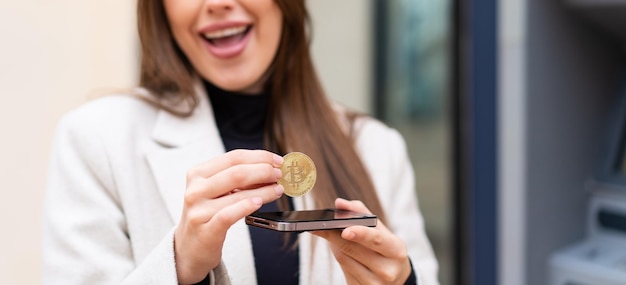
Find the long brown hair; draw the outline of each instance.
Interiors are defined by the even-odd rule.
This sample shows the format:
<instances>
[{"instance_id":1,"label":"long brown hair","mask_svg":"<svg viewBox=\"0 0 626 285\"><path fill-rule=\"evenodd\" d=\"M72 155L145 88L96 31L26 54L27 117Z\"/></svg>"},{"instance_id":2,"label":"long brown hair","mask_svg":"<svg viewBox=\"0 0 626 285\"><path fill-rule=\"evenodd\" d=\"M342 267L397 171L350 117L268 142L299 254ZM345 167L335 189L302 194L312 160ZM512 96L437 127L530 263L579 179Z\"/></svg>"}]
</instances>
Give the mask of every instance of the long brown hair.
<instances>
[{"instance_id":1,"label":"long brown hair","mask_svg":"<svg viewBox=\"0 0 626 285\"><path fill-rule=\"evenodd\" d=\"M322 208L333 207L335 198L355 199L363 201L370 210L384 221L385 215L371 180L362 162L356 153L352 134L354 114L340 114L335 111L327 98L317 75L310 55L308 27L309 19L304 0L274 0L283 13L283 27L279 48L270 69L271 73L265 87L271 93L265 139L265 147L279 153L298 151L308 154L315 162L318 173L315 188L311 193L314 198L316 207ZM138 0L138 26L142 52L141 63L140 85L150 91L158 100L156 104L169 111L181 116L189 115L199 102L193 90L195 71L174 40L167 21L163 1L151 0ZM182 110L172 105L182 105L190 107Z\"/></svg>"}]
</instances>

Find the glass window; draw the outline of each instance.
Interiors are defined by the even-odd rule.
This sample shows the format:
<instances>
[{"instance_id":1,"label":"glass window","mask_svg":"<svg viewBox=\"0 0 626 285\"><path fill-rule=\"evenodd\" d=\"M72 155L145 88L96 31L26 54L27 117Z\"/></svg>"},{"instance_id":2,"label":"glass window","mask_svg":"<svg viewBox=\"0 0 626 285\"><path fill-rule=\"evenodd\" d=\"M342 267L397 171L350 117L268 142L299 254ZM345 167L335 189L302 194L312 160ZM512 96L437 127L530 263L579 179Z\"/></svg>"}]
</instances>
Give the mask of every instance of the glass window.
<instances>
[{"instance_id":1,"label":"glass window","mask_svg":"<svg viewBox=\"0 0 626 285\"><path fill-rule=\"evenodd\" d=\"M451 117L448 105L452 84L449 69L452 60L451 35L451 0L426 1L402 0L400 1L378 1L376 5L377 17L376 27L377 61L377 115L391 126L398 129L405 137L414 168L420 208L425 218L426 229L440 264L440 281L442 285L454 283L453 239L452 232L453 208L451 162Z\"/></svg>"}]
</instances>

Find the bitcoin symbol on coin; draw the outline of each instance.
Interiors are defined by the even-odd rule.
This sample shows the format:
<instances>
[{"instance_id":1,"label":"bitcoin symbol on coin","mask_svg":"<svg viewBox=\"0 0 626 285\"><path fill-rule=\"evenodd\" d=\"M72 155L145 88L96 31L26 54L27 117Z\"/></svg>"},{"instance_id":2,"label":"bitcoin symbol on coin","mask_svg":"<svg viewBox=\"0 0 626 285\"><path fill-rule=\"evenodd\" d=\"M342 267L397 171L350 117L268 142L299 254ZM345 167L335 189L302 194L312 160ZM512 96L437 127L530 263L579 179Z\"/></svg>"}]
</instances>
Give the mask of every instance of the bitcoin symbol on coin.
<instances>
[{"instance_id":1,"label":"bitcoin symbol on coin","mask_svg":"<svg viewBox=\"0 0 626 285\"><path fill-rule=\"evenodd\" d=\"M309 192L314 186L316 179L316 169L312 160L305 154L298 152L293 152L284 156L284 161L281 170L284 176L277 182L285 188L284 193L289 196L294 197L301 196Z\"/></svg>"},{"instance_id":2,"label":"bitcoin symbol on coin","mask_svg":"<svg viewBox=\"0 0 626 285\"><path fill-rule=\"evenodd\" d=\"M304 182L305 176L306 174L306 170L298 166L298 162L296 161L292 161L290 165L287 166L288 170L286 179L289 185L295 188L297 188L298 187L300 183Z\"/></svg>"}]
</instances>

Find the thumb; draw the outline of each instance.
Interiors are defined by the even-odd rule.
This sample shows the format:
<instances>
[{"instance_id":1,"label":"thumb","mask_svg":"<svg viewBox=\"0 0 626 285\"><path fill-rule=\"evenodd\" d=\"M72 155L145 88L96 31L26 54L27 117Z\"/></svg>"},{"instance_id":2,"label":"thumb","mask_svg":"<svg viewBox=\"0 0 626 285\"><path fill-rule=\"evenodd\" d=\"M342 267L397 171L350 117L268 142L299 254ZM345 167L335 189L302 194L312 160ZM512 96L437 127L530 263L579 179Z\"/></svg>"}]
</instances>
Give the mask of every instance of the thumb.
<instances>
[{"instance_id":1,"label":"thumb","mask_svg":"<svg viewBox=\"0 0 626 285\"><path fill-rule=\"evenodd\" d=\"M342 198L337 198L335 201L335 207L338 209L345 210L362 213L369 214L371 214L371 211L364 205L362 201L358 200L354 200L350 201Z\"/></svg>"}]
</instances>

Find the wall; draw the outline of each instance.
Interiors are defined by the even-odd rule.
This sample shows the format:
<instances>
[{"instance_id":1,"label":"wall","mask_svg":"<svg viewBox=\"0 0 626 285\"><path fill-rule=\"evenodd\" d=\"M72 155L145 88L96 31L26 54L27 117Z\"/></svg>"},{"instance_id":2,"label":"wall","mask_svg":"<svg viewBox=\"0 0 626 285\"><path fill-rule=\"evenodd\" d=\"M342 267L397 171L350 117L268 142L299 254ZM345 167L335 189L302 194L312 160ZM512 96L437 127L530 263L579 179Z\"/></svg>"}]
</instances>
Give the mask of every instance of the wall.
<instances>
[{"instance_id":1,"label":"wall","mask_svg":"<svg viewBox=\"0 0 626 285\"><path fill-rule=\"evenodd\" d=\"M498 202L498 227L499 242L498 246L499 284L516 285L527 285L525 273L526 243L525 235L526 211L525 205L526 183L526 128L527 113L526 102L527 91L526 80L526 44L527 40L526 19L527 0L507 0L499 2L499 62L498 107L499 111L498 118L499 169Z\"/></svg>"},{"instance_id":2,"label":"wall","mask_svg":"<svg viewBox=\"0 0 626 285\"><path fill-rule=\"evenodd\" d=\"M0 218L3 229L0 242L0 284L40 284L40 244L42 205L46 174L46 168L53 129L61 114L87 100L100 87L124 87L132 85L135 80L134 1L120 0L96 1L67 0L51 1L18 1L0 0L0 33L2 37L0 48L0 86L2 86L0 110L0 129L3 134L0 152Z\"/></svg>"},{"instance_id":3,"label":"wall","mask_svg":"<svg viewBox=\"0 0 626 285\"><path fill-rule=\"evenodd\" d=\"M312 35L312 53L319 74L329 96L341 103L361 111L368 112L372 110L371 101L373 52L372 47L372 0L352 0L330 1L309 0L307 3L313 24Z\"/></svg>"}]
</instances>

